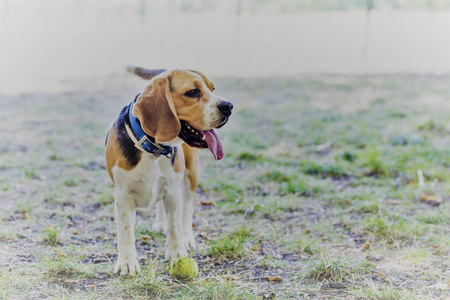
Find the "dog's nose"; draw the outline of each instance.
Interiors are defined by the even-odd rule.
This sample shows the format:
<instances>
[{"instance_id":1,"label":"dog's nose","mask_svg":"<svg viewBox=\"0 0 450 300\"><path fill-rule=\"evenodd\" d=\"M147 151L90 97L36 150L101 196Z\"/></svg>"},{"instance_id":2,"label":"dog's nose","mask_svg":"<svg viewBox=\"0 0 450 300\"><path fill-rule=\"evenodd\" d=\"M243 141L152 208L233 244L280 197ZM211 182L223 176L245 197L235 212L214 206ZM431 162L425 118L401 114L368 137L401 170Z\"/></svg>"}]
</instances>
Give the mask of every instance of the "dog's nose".
<instances>
[{"instance_id":1,"label":"dog's nose","mask_svg":"<svg viewBox=\"0 0 450 300\"><path fill-rule=\"evenodd\" d=\"M233 107L232 103L226 101L222 101L218 106L218 108L224 115L228 116L231 115L231 110L232 112Z\"/></svg>"}]
</instances>

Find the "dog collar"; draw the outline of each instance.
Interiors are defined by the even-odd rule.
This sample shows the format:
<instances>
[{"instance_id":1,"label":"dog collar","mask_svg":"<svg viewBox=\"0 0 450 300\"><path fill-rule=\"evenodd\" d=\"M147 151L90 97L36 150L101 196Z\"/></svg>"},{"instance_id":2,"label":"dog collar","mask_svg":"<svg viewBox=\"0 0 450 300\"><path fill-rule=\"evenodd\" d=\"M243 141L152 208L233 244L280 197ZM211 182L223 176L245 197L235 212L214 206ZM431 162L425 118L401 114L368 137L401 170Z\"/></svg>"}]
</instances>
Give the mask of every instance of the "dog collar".
<instances>
[{"instance_id":1,"label":"dog collar","mask_svg":"<svg viewBox=\"0 0 450 300\"><path fill-rule=\"evenodd\" d=\"M140 94L138 94L133 102L129 108L129 119L132 130L137 139L138 146L136 145L139 149L138 145L146 152L151 154L157 157L163 155L171 159L174 153L173 147L164 145L157 143L153 137L149 136L144 132L139 123L138 120L132 113L133 108L136 101Z\"/></svg>"}]
</instances>

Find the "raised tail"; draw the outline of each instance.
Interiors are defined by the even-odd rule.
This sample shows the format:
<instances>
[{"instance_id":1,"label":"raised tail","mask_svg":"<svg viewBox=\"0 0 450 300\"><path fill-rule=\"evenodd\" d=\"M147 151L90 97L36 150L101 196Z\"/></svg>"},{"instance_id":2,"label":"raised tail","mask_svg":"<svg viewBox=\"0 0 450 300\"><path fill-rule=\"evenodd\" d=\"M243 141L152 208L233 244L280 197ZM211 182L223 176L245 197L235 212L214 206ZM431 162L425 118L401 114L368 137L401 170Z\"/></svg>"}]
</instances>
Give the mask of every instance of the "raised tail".
<instances>
[{"instance_id":1,"label":"raised tail","mask_svg":"<svg viewBox=\"0 0 450 300\"><path fill-rule=\"evenodd\" d=\"M167 70L163 69L147 69L139 67L133 66L128 66L126 67L127 71L140 77L144 79L149 80L156 76L157 76Z\"/></svg>"}]
</instances>

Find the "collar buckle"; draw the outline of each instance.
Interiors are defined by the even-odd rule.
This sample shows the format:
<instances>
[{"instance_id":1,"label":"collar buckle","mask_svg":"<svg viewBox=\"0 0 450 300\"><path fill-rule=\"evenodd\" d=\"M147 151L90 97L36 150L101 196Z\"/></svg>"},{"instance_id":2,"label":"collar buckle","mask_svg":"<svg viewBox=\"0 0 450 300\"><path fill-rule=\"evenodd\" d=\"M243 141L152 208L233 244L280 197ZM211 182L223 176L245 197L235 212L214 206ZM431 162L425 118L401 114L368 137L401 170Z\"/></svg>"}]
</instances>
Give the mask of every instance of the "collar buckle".
<instances>
[{"instance_id":1,"label":"collar buckle","mask_svg":"<svg viewBox=\"0 0 450 300\"><path fill-rule=\"evenodd\" d=\"M145 134L138 142L139 142L139 144L145 151L150 153L157 157L161 155L165 155L168 159L173 157L173 147L163 147L157 143L153 143ZM166 150L171 150L167 153L162 153Z\"/></svg>"},{"instance_id":2,"label":"collar buckle","mask_svg":"<svg viewBox=\"0 0 450 300\"><path fill-rule=\"evenodd\" d=\"M164 150L164 148L160 146L160 145L149 140L147 136L145 134L139 141L139 143L144 150L151 153L156 156L159 156ZM153 147L150 146L152 145Z\"/></svg>"}]
</instances>

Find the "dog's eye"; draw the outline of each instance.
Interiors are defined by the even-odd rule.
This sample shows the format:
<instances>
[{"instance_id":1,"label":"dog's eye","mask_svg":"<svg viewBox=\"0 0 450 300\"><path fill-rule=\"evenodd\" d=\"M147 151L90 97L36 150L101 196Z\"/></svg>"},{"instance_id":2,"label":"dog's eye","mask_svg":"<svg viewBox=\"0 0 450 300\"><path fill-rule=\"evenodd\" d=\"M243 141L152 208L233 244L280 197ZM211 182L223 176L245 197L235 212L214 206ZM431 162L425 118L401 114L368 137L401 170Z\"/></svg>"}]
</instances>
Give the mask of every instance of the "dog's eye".
<instances>
[{"instance_id":1,"label":"dog's eye","mask_svg":"<svg viewBox=\"0 0 450 300\"><path fill-rule=\"evenodd\" d=\"M201 91L197 88L195 89L194 89L187 91L184 95L191 98L196 98L200 97L201 93Z\"/></svg>"}]
</instances>

